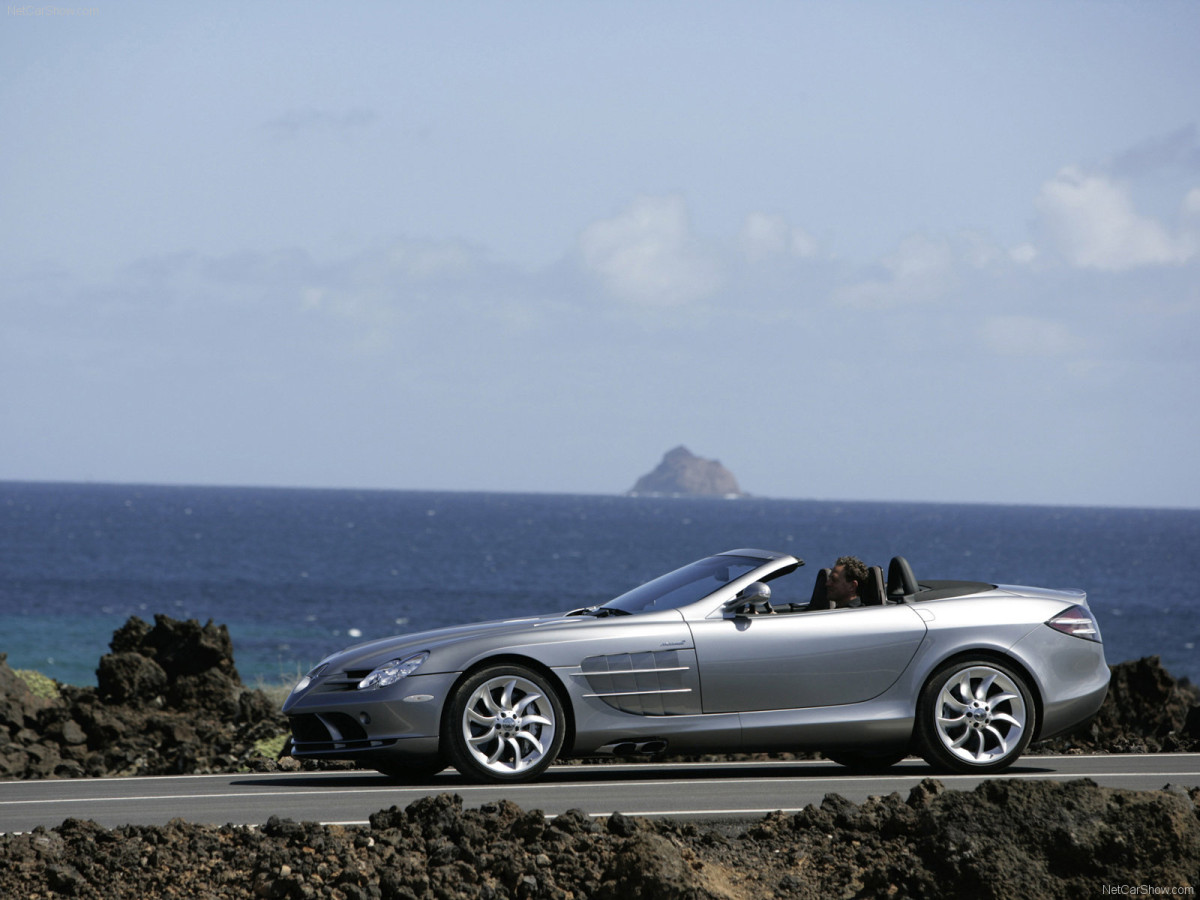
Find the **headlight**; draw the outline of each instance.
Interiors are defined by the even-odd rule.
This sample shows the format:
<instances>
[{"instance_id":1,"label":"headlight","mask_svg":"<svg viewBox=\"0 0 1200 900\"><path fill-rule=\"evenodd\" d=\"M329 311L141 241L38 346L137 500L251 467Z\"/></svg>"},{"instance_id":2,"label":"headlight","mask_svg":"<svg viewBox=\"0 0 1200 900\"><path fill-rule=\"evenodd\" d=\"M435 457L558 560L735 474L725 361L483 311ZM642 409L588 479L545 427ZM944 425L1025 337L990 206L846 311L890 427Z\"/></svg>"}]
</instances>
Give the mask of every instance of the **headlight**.
<instances>
[{"instance_id":1,"label":"headlight","mask_svg":"<svg viewBox=\"0 0 1200 900\"><path fill-rule=\"evenodd\" d=\"M1089 640L1100 642L1101 638L1099 627L1094 616L1088 608L1080 605L1074 605L1051 619L1046 624L1062 633Z\"/></svg>"},{"instance_id":2,"label":"headlight","mask_svg":"<svg viewBox=\"0 0 1200 900\"><path fill-rule=\"evenodd\" d=\"M320 674L327 664L327 660L323 660L300 679L292 689L291 694L297 694L301 692L311 684L312 680Z\"/></svg>"},{"instance_id":3,"label":"headlight","mask_svg":"<svg viewBox=\"0 0 1200 900\"><path fill-rule=\"evenodd\" d=\"M430 654L426 651L401 659L392 660L376 668L358 683L357 688L362 689L378 688L390 685L412 674L425 662Z\"/></svg>"}]
</instances>

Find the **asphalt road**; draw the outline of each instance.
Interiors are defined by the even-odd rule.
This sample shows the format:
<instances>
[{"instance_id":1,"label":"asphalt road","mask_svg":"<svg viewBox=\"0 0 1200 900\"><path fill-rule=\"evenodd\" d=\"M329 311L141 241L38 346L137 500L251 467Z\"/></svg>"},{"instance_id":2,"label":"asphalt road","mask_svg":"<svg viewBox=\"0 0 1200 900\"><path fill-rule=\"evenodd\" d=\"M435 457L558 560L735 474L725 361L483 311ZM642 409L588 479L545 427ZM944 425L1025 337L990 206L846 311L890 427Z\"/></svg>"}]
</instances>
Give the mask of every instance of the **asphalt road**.
<instances>
[{"instance_id":1,"label":"asphalt road","mask_svg":"<svg viewBox=\"0 0 1200 900\"><path fill-rule=\"evenodd\" d=\"M854 775L836 764L820 761L785 762L555 766L536 784L501 786L468 784L451 769L424 785L399 785L369 772L254 774L0 782L0 832L28 831L37 826L55 827L66 818L90 819L102 825L163 824L175 818L205 824L262 824L273 814L300 821L364 825L370 813L393 806L404 807L423 796L447 792L461 795L467 809L505 799L552 816L576 807L598 817L616 811L631 815L728 820L756 819L773 810L795 811L820 802L827 793L837 793L855 802L897 791L904 796L925 777L936 777L951 789L969 790L985 779L973 776L936 775L921 761L910 758L884 775ZM995 778L1072 780L1087 777L1102 785L1152 791L1170 784L1188 788L1200 786L1200 753L1056 757L1028 756Z\"/></svg>"}]
</instances>

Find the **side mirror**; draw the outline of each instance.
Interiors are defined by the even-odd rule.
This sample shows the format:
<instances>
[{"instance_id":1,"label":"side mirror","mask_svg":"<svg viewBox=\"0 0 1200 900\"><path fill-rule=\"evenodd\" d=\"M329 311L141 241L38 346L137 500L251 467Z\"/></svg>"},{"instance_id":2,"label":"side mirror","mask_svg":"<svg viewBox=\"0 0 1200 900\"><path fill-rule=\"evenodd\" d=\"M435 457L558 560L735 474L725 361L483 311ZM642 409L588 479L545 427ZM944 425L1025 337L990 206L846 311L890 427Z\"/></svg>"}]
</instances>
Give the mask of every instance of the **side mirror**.
<instances>
[{"instance_id":1,"label":"side mirror","mask_svg":"<svg viewBox=\"0 0 1200 900\"><path fill-rule=\"evenodd\" d=\"M764 582L758 581L752 583L724 604L724 611L740 614L760 611L765 612L771 612L770 602L771 588Z\"/></svg>"}]
</instances>

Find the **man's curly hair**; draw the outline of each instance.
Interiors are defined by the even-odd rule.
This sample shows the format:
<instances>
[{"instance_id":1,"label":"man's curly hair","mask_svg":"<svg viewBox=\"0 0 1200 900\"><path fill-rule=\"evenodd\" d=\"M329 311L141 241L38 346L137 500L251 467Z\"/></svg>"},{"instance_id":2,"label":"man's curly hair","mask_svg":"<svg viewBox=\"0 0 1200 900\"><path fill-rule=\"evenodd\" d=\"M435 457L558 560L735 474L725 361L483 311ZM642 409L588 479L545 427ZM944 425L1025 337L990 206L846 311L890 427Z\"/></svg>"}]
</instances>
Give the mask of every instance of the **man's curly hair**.
<instances>
[{"instance_id":1,"label":"man's curly hair","mask_svg":"<svg viewBox=\"0 0 1200 900\"><path fill-rule=\"evenodd\" d=\"M854 580L859 584L860 588L865 586L869 576L867 567L863 561L856 557L852 556L844 556L837 559L834 567L843 566L846 577L850 580Z\"/></svg>"}]
</instances>

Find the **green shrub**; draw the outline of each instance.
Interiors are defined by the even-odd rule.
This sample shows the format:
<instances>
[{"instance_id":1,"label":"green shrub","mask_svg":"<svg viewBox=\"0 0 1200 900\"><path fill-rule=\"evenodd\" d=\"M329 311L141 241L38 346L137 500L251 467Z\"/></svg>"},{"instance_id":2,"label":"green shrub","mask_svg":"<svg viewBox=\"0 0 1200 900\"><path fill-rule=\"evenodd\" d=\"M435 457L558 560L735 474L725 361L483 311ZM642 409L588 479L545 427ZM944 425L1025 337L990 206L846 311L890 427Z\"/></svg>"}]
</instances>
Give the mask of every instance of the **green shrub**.
<instances>
[{"instance_id":1,"label":"green shrub","mask_svg":"<svg viewBox=\"0 0 1200 900\"><path fill-rule=\"evenodd\" d=\"M15 674L24 681L34 695L40 697L51 700L58 700L61 696L58 683L53 679L35 670L22 669L14 670Z\"/></svg>"},{"instance_id":2,"label":"green shrub","mask_svg":"<svg viewBox=\"0 0 1200 900\"><path fill-rule=\"evenodd\" d=\"M303 674L298 667L295 673L291 674L280 671L277 680L267 680L262 674L256 677L252 688L263 692L276 707L281 707L295 685L299 681Z\"/></svg>"},{"instance_id":3,"label":"green shrub","mask_svg":"<svg viewBox=\"0 0 1200 900\"><path fill-rule=\"evenodd\" d=\"M286 741L290 737L290 733L286 733L273 738L267 738L257 741L253 747L254 753L260 756L270 759L274 759L278 758Z\"/></svg>"}]
</instances>

